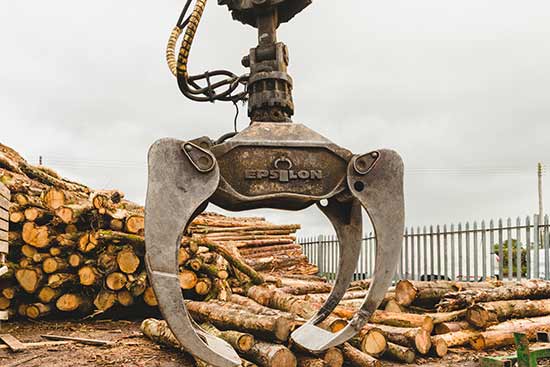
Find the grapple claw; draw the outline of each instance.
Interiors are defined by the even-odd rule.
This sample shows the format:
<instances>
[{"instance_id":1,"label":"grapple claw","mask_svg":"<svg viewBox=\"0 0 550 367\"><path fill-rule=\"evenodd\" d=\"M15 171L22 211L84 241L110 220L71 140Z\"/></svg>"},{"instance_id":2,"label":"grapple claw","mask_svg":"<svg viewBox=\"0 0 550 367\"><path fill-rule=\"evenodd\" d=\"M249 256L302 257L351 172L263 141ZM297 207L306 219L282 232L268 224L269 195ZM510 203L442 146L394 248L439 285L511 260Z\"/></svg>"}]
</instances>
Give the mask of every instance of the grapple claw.
<instances>
[{"instance_id":1,"label":"grapple claw","mask_svg":"<svg viewBox=\"0 0 550 367\"><path fill-rule=\"evenodd\" d=\"M318 352L343 343L358 333L381 303L392 280L398 260L397 254L401 249L404 226L403 162L397 153L384 149L364 156L353 157L348 168L348 183L350 191L357 198L345 205L332 199L326 208L321 208L331 221L336 231L340 244L340 258L338 274L334 288L326 302L315 316L292 334L293 340L309 351ZM377 249L375 270L369 292L361 308L346 328L335 334L316 326L332 312L343 296L352 279L360 252L362 230L361 205L366 209L374 227L377 239Z\"/></svg>"},{"instance_id":2,"label":"grapple claw","mask_svg":"<svg viewBox=\"0 0 550 367\"><path fill-rule=\"evenodd\" d=\"M205 362L218 367L233 367L241 364L240 358L230 345L222 340L208 334L197 327L187 312L178 280L177 253L184 230L193 217L198 208L204 204L216 190L219 182L219 170L214 161L210 169L198 170L192 162L181 141L170 139L162 139L153 144L149 152L149 178L147 194L145 220L146 258L148 274L159 304L160 311L183 348Z\"/></svg>"},{"instance_id":3,"label":"grapple claw","mask_svg":"<svg viewBox=\"0 0 550 367\"><path fill-rule=\"evenodd\" d=\"M368 213L376 235L376 260L373 278L368 294L361 308L347 327L354 330L359 331L369 319L373 312L378 308L391 284L397 265L402 245L405 222L403 177L404 173L403 162L399 154L391 150L380 150L361 156L354 156L348 168L348 185L352 193L361 203Z\"/></svg>"},{"instance_id":4,"label":"grapple claw","mask_svg":"<svg viewBox=\"0 0 550 367\"><path fill-rule=\"evenodd\" d=\"M329 219L335 228L340 244L340 255L338 272L334 286L327 300L314 317L295 331L291 336L294 341L303 347L313 352L321 351L340 344L353 337L355 333L334 334L315 326L328 317L341 300L352 280L360 253L362 230L361 204L356 200L346 203L341 203L336 200L331 199L326 207L318 206Z\"/></svg>"}]
</instances>

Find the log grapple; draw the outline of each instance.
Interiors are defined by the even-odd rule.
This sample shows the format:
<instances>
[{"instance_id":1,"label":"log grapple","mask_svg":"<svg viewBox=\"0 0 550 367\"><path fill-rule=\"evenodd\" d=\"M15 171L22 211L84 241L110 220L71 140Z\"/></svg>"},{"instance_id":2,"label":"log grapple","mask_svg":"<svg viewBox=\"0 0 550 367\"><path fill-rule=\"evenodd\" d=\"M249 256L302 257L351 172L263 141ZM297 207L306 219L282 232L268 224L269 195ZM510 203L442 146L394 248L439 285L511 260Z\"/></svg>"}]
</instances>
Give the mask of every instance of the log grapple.
<instances>
[{"instance_id":1,"label":"log grapple","mask_svg":"<svg viewBox=\"0 0 550 367\"><path fill-rule=\"evenodd\" d=\"M293 81L288 74L288 49L283 43L277 42L276 31L280 24L288 21L310 4L311 0L218 0L219 5L227 5L234 19L257 28L259 43L241 62L250 72L239 76L223 69L192 76L188 74L186 62L207 0L196 0L191 14L187 16L192 0L188 0L168 42L167 61L182 93L194 101L227 101L235 103L247 100L250 124L244 131L227 134L216 140L204 137L191 140L161 139L153 144L148 155L149 174L146 204L145 225L147 270L162 314L185 350L209 364L218 367L238 366L242 362L231 346L201 329L188 314L178 282L177 251L187 225L211 203L228 210L237 211L260 208L300 210L316 204L333 225L340 243L339 269L333 289L326 302L313 318L292 333L293 341L310 351L317 352L342 344L357 334L380 304L393 278L400 253L404 225L403 161L393 150L381 149L364 154L353 154L305 126L291 121L294 111L292 96ZM317 326L328 317L342 298L352 280L360 252L362 236L362 207L367 211L375 231L377 240L376 265L370 290L361 308L346 328L335 334ZM183 33L183 40L176 58L176 43Z\"/></svg>"}]
</instances>

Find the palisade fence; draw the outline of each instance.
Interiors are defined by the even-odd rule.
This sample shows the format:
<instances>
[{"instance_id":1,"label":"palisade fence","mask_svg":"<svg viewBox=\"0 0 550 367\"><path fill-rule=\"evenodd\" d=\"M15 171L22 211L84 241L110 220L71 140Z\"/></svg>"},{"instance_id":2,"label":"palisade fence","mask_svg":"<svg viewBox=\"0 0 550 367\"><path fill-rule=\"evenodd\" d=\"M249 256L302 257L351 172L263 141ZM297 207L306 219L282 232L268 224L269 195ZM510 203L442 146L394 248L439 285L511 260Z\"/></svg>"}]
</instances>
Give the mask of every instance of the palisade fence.
<instances>
[{"instance_id":1,"label":"palisade fence","mask_svg":"<svg viewBox=\"0 0 550 367\"><path fill-rule=\"evenodd\" d=\"M442 279L468 281L480 281L487 278L510 279L550 279L550 232L549 217L545 216L543 223L539 223L539 216L534 217L500 220L485 221L453 225L412 227L406 229L395 279L428 280ZM298 240L310 262L318 266L320 273L330 280L334 280L337 272L340 248L336 236L321 235ZM356 269L355 279L369 279L373 275L375 261L376 239L372 232L363 237L360 256Z\"/></svg>"}]
</instances>

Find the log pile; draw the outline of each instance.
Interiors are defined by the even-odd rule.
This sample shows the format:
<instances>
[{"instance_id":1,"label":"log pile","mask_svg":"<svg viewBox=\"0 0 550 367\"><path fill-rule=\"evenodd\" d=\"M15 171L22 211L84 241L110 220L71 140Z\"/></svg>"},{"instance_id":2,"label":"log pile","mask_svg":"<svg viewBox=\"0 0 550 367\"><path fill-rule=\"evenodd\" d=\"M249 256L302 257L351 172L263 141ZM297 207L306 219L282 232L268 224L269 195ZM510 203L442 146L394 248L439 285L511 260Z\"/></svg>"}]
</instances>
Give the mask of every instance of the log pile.
<instances>
[{"instance_id":1,"label":"log pile","mask_svg":"<svg viewBox=\"0 0 550 367\"><path fill-rule=\"evenodd\" d=\"M34 319L57 314L78 316L123 307L156 307L157 301L147 279L144 263L144 208L124 199L124 194L117 190L97 191L63 178L53 170L42 166L33 166L11 148L0 144L0 182L12 192L9 213L5 213L10 225L9 233L3 232L10 241L9 271L0 278L0 310ZM186 297L193 300L228 299L232 293L231 288L243 288L275 279L275 275L280 273L305 275L317 273L317 268L309 264L295 238L299 225L275 225L262 218L231 218L207 212L196 218L183 238L178 254L180 285Z\"/></svg>"},{"instance_id":2,"label":"log pile","mask_svg":"<svg viewBox=\"0 0 550 367\"><path fill-rule=\"evenodd\" d=\"M388 292L380 309L373 314L369 324L348 343L316 355L300 349L289 340L291 332L313 316L327 298L332 286L316 275L318 269L309 263L294 240L298 225L274 225L261 218L231 218L208 212L196 218L183 237L178 253L179 279L189 312L204 330L225 340L237 350L245 366L309 367L380 366L383 359L412 364L419 356L444 357L452 348L467 346L481 351L513 344L513 332L525 332L530 339L539 331L550 331L550 282L531 281L518 284L493 281L477 283L400 281ZM0 310L7 310L11 315L37 319L52 317L80 317L116 311L117 315L155 308L158 304L144 268L144 224L143 207L127 201L121 191L97 191L63 178L49 168L32 166L10 148L0 145L0 181L12 191L9 215L10 230L7 236L10 243L9 271L0 278ZM340 304L320 326L334 332L342 329L356 313L368 291L370 280L353 282ZM141 325L144 334L156 341L176 348L181 348L163 321L148 319ZM206 365L197 360L197 367Z\"/></svg>"}]
</instances>

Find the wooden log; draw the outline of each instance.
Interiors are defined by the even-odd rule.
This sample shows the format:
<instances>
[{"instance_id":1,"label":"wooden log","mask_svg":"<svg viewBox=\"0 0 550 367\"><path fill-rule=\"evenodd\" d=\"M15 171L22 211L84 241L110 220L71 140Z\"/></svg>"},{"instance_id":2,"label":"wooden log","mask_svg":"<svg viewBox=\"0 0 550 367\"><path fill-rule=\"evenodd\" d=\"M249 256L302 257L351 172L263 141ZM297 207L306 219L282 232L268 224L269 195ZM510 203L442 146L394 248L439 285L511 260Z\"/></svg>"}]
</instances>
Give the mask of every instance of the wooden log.
<instances>
[{"instance_id":1,"label":"wooden log","mask_svg":"<svg viewBox=\"0 0 550 367\"><path fill-rule=\"evenodd\" d=\"M263 367L297 367L297 361L295 356L289 349L282 345L269 343L261 341L254 343L254 345L249 352L244 353L245 357Z\"/></svg>"},{"instance_id":2,"label":"wooden log","mask_svg":"<svg viewBox=\"0 0 550 367\"><path fill-rule=\"evenodd\" d=\"M4 297L10 300L14 299L18 292L18 288L15 286L6 286L1 290L0 294Z\"/></svg>"},{"instance_id":3,"label":"wooden log","mask_svg":"<svg viewBox=\"0 0 550 367\"><path fill-rule=\"evenodd\" d=\"M106 311L111 308L116 304L117 300L117 294L109 290L101 289L97 294L95 298L93 303L97 310L102 311Z\"/></svg>"},{"instance_id":4,"label":"wooden log","mask_svg":"<svg viewBox=\"0 0 550 367\"><path fill-rule=\"evenodd\" d=\"M48 253L42 253L36 252L32 257L32 262L36 264L42 263L44 261L48 258L49 258L52 256Z\"/></svg>"},{"instance_id":5,"label":"wooden log","mask_svg":"<svg viewBox=\"0 0 550 367\"><path fill-rule=\"evenodd\" d=\"M470 324L479 328L485 328L489 326L511 318L525 318L550 315L550 299L544 300L523 300L519 301L515 300L490 302L477 304L470 307L467 312L466 319Z\"/></svg>"},{"instance_id":6,"label":"wooden log","mask_svg":"<svg viewBox=\"0 0 550 367\"><path fill-rule=\"evenodd\" d=\"M78 275L80 284L84 286L94 286L100 282L101 277L99 272L94 266L90 265L88 265L81 267L78 271Z\"/></svg>"},{"instance_id":7,"label":"wooden log","mask_svg":"<svg viewBox=\"0 0 550 367\"><path fill-rule=\"evenodd\" d=\"M41 284L43 280L43 274L41 270L37 268L22 268L16 270L15 273L16 280L24 291L31 294L35 293Z\"/></svg>"},{"instance_id":8,"label":"wooden log","mask_svg":"<svg viewBox=\"0 0 550 367\"><path fill-rule=\"evenodd\" d=\"M480 333L480 330L469 329L468 330L464 330L438 335L432 337L432 343L440 341L438 340L443 340L448 347L456 347L463 346L469 344L471 340L475 339Z\"/></svg>"},{"instance_id":9,"label":"wooden log","mask_svg":"<svg viewBox=\"0 0 550 367\"><path fill-rule=\"evenodd\" d=\"M25 308L26 316L32 319L36 319L44 317L50 314L52 310L52 306L48 304L38 303L34 303L29 305Z\"/></svg>"},{"instance_id":10,"label":"wooden log","mask_svg":"<svg viewBox=\"0 0 550 367\"><path fill-rule=\"evenodd\" d=\"M123 243L129 245L133 247L135 251L144 252L144 239L142 236L126 233L114 231L106 230L99 230L92 234L99 243Z\"/></svg>"},{"instance_id":11,"label":"wooden log","mask_svg":"<svg viewBox=\"0 0 550 367\"><path fill-rule=\"evenodd\" d=\"M385 358L403 363L411 364L415 362L416 356L415 351L410 348L406 347L396 344L392 343L388 343L388 347L386 352L384 355Z\"/></svg>"},{"instance_id":12,"label":"wooden log","mask_svg":"<svg viewBox=\"0 0 550 367\"><path fill-rule=\"evenodd\" d=\"M476 283L466 282L438 281L423 282L407 280L400 280L396 286L396 299L398 303L404 306L409 306L413 304L423 306L432 306L436 304L445 296L449 293L467 289L487 289L494 288L502 284L501 283L495 282L480 282Z\"/></svg>"},{"instance_id":13,"label":"wooden log","mask_svg":"<svg viewBox=\"0 0 550 367\"><path fill-rule=\"evenodd\" d=\"M33 257L38 251L39 250L34 247L29 245L23 245L21 248L21 252L25 257L29 258L33 258Z\"/></svg>"},{"instance_id":14,"label":"wooden log","mask_svg":"<svg viewBox=\"0 0 550 367\"><path fill-rule=\"evenodd\" d=\"M68 248L76 247L79 242L81 237L85 235L85 234L77 232L73 232L75 233L63 233L56 236L56 241L60 246Z\"/></svg>"},{"instance_id":15,"label":"wooden log","mask_svg":"<svg viewBox=\"0 0 550 367\"><path fill-rule=\"evenodd\" d=\"M319 293L326 293L331 291L332 285L328 283L322 282L311 282L299 281L292 284L288 284L279 289L282 291L289 294L298 295L310 294Z\"/></svg>"},{"instance_id":16,"label":"wooden log","mask_svg":"<svg viewBox=\"0 0 550 367\"><path fill-rule=\"evenodd\" d=\"M11 307L11 300L5 297L1 296L0 297L0 311L4 311Z\"/></svg>"},{"instance_id":17,"label":"wooden log","mask_svg":"<svg viewBox=\"0 0 550 367\"><path fill-rule=\"evenodd\" d=\"M480 333L471 339L470 342L471 347L478 351L485 350L489 350L515 344L513 333L524 333L529 340L535 340L537 332L550 332L550 320L547 316L538 318L515 320L517 322L511 323L506 323L500 324L500 328L488 330Z\"/></svg>"},{"instance_id":18,"label":"wooden log","mask_svg":"<svg viewBox=\"0 0 550 367\"><path fill-rule=\"evenodd\" d=\"M343 353L340 349L336 348L331 348L329 349L323 353L322 358L329 367L342 367L344 363L344 357Z\"/></svg>"},{"instance_id":19,"label":"wooden log","mask_svg":"<svg viewBox=\"0 0 550 367\"><path fill-rule=\"evenodd\" d=\"M431 354L440 358L444 357L448 352L448 345L444 338L441 338L437 336L435 336L431 338L432 342Z\"/></svg>"},{"instance_id":20,"label":"wooden log","mask_svg":"<svg viewBox=\"0 0 550 367\"><path fill-rule=\"evenodd\" d=\"M317 310L312 304L297 297L283 292L277 289L271 289L267 287L259 286L253 286L248 289L247 296L261 305L280 310L292 313L306 319L313 317L316 314Z\"/></svg>"},{"instance_id":21,"label":"wooden log","mask_svg":"<svg viewBox=\"0 0 550 367\"><path fill-rule=\"evenodd\" d=\"M83 253L89 253L96 249L98 246L99 242L95 234L96 233L85 233L80 235L77 246L78 250Z\"/></svg>"},{"instance_id":22,"label":"wooden log","mask_svg":"<svg viewBox=\"0 0 550 367\"><path fill-rule=\"evenodd\" d=\"M434 329L434 333L437 335L447 334L448 333L462 331L467 330L471 330L472 326L466 321L457 321L453 322L446 322L438 324L435 325Z\"/></svg>"},{"instance_id":23,"label":"wooden log","mask_svg":"<svg viewBox=\"0 0 550 367\"><path fill-rule=\"evenodd\" d=\"M155 295L153 290L151 287L147 287L144 292L143 295L143 299L145 303L149 306L154 307L158 306L158 302Z\"/></svg>"},{"instance_id":24,"label":"wooden log","mask_svg":"<svg viewBox=\"0 0 550 367\"><path fill-rule=\"evenodd\" d=\"M378 310L372 314L370 321L371 323L388 325L398 327L407 327L409 328L420 327L431 333L434 327L434 323L432 318L430 316L414 314L404 313L392 313L384 311Z\"/></svg>"},{"instance_id":25,"label":"wooden log","mask_svg":"<svg viewBox=\"0 0 550 367\"><path fill-rule=\"evenodd\" d=\"M113 291L118 291L124 288L126 285L128 281L127 275L123 273L119 272L113 272L109 274L108 274L105 279L105 286L109 289Z\"/></svg>"},{"instance_id":26,"label":"wooden log","mask_svg":"<svg viewBox=\"0 0 550 367\"><path fill-rule=\"evenodd\" d=\"M344 343L341 347L346 361L348 361L352 366L357 367L380 367L381 363L376 359L367 354L362 352L354 347L348 343Z\"/></svg>"},{"instance_id":27,"label":"wooden log","mask_svg":"<svg viewBox=\"0 0 550 367\"><path fill-rule=\"evenodd\" d=\"M147 273L144 271L139 274L131 279L129 279L129 281L128 288L134 297L136 297L142 295L145 291L147 287Z\"/></svg>"},{"instance_id":28,"label":"wooden log","mask_svg":"<svg viewBox=\"0 0 550 367\"><path fill-rule=\"evenodd\" d=\"M57 272L61 272L65 270L69 267L67 261L59 257L52 257L48 253L49 257L45 259L42 263L42 268L45 273L49 274Z\"/></svg>"},{"instance_id":29,"label":"wooden log","mask_svg":"<svg viewBox=\"0 0 550 367\"><path fill-rule=\"evenodd\" d=\"M405 307L400 305L395 299L396 298L390 298L384 307L384 311L395 313L407 312Z\"/></svg>"},{"instance_id":30,"label":"wooden log","mask_svg":"<svg viewBox=\"0 0 550 367\"><path fill-rule=\"evenodd\" d=\"M451 322L464 319L467 313L467 310L458 310L460 311L446 312L430 313L426 313L426 315L432 318L434 325L441 324L439 323Z\"/></svg>"},{"instance_id":31,"label":"wooden log","mask_svg":"<svg viewBox=\"0 0 550 367\"><path fill-rule=\"evenodd\" d=\"M382 330L378 328L373 327L368 329L363 329L358 336L358 344L361 351L370 355L377 358L382 356L386 351L388 347L388 343L386 338Z\"/></svg>"},{"instance_id":32,"label":"wooden log","mask_svg":"<svg viewBox=\"0 0 550 367\"><path fill-rule=\"evenodd\" d=\"M206 278L202 277L204 278L199 278L196 283L194 288L195 292L196 293L201 296L205 296L205 295L209 294L212 288L212 281L208 278Z\"/></svg>"},{"instance_id":33,"label":"wooden log","mask_svg":"<svg viewBox=\"0 0 550 367\"><path fill-rule=\"evenodd\" d=\"M79 277L75 274L67 273L55 273L48 276L47 285L52 288L56 289L66 287L71 285L78 284Z\"/></svg>"},{"instance_id":34,"label":"wooden log","mask_svg":"<svg viewBox=\"0 0 550 367\"><path fill-rule=\"evenodd\" d=\"M143 320L140 328L143 334L155 342L161 344L174 348L181 350L182 349L181 345L173 333L170 329L165 321L158 320L151 318Z\"/></svg>"},{"instance_id":35,"label":"wooden log","mask_svg":"<svg viewBox=\"0 0 550 367\"><path fill-rule=\"evenodd\" d=\"M181 288L185 290L193 289L197 284L198 280L196 273L190 270L187 270L183 269L185 270L180 270L178 277L180 285Z\"/></svg>"},{"instance_id":36,"label":"wooden log","mask_svg":"<svg viewBox=\"0 0 550 367\"><path fill-rule=\"evenodd\" d=\"M178 264L179 266L183 266L190 258L190 254L187 252L185 248L181 247L180 247L178 251Z\"/></svg>"},{"instance_id":37,"label":"wooden log","mask_svg":"<svg viewBox=\"0 0 550 367\"><path fill-rule=\"evenodd\" d=\"M261 315L263 316L256 315L243 309L239 310L229 307L225 307L217 303L207 302L186 301L187 308L194 318L204 322L208 321L217 327L224 329L240 330L257 335L280 341L287 341L289 336L293 328L293 322L283 317L271 316Z\"/></svg>"},{"instance_id":38,"label":"wooden log","mask_svg":"<svg viewBox=\"0 0 550 367\"><path fill-rule=\"evenodd\" d=\"M116 257L116 261L120 270L124 273L131 274L137 271L141 262L139 258L132 247L127 246L118 252Z\"/></svg>"},{"instance_id":39,"label":"wooden log","mask_svg":"<svg viewBox=\"0 0 550 367\"><path fill-rule=\"evenodd\" d=\"M51 256L58 257L62 254L62 250L58 247L54 246L49 248L49 252Z\"/></svg>"},{"instance_id":40,"label":"wooden log","mask_svg":"<svg viewBox=\"0 0 550 367\"><path fill-rule=\"evenodd\" d=\"M57 299L56 303L56 307L59 311L66 312L74 312L76 311L83 314L88 312L92 309L92 304L88 298L82 295L77 294L73 293L66 293Z\"/></svg>"},{"instance_id":41,"label":"wooden log","mask_svg":"<svg viewBox=\"0 0 550 367\"><path fill-rule=\"evenodd\" d=\"M226 261L232 266L250 278L253 284L259 285L264 283L264 280L261 274L257 272L254 268L248 265L239 255L237 250L227 244L226 245L222 245L213 241L211 241L203 237L193 240L200 245L208 247L211 251L215 251L225 258Z\"/></svg>"},{"instance_id":42,"label":"wooden log","mask_svg":"<svg viewBox=\"0 0 550 367\"><path fill-rule=\"evenodd\" d=\"M472 305L479 303L510 300L515 299L537 299L550 298L550 282L539 280L532 280L528 281L523 281L517 284L506 284L501 287L485 289L472 289L465 291L446 294L439 304L439 310L444 311L449 311L466 308Z\"/></svg>"},{"instance_id":43,"label":"wooden log","mask_svg":"<svg viewBox=\"0 0 550 367\"><path fill-rule=\"evenodd\" d=\"M313 357L306 355L298 355L296 356L297 360L297 366L300 367L328 367L328 364L323 360L319 358Z\"/></svg>"},{"instance_id":44,"label":"wooden log","mask_svg":"<svg viewBox=\"0 0 550 367\"><path fill-rule=\"evenodd\" d=\"M126 217L125 226L125 231L132 234L136 234L141 233L144 231L145 226L144 219L144 215L133 214Z\"/></svg>"},{"instance_id":45,"label":"wooden log","mask_svg":"<svg viewBox=\"0 0 550 367\"><path fill-rule=\"evenodd\" d=\"M37 248L45 248L49 246L51 242L56 236L54 231L48 226L38 226L33 222L27 222L23 225L22 232L22 238L24 242Z\"/></svg>"},{"instance_id":46,"label":"wooden log","mask_svg":"<svg viewBox=\"0 0 550 367\"><path fill-rule=\"evenodd\" d=\"M229 275L229 274L226 269L221 268L221 269L215 265L207 264L200 262L200 269L199 269L201 273L213 278L218 278L224 280L228 279Z\"/></svg>"},{"instance_id":47,"label":"wooden log","mask_svg":"<svg viewBox=\"0 0 550 367\"><path fill-rule=\"evenodd\" d=\"M235 294L233 294L229 297L228 301L235 304L239 305L245 308L249 311L255 314L259 315L278 316L282 316L287 318L291 320L295 320L295 316L291 313L267 307L260 304L252 299Z\"/></svg>"},{"instance_id":48,"label":"wooden log","mask_svg":"<svg viewBox=\"0 0 550 367\"><path fill-rule=\"evenodd\" d=\"M22 223L24 222L26 218L25 217L24 210L23 208L15 207L11 207L9 213L9 220L10 222L15 224Z\"/></svg>"},{"instance_id":49,"label":"wooden log","mask_svg":"<svg viewBox=\"0 0 550 367\"><path fill-rule=\"evenodd\" d=\"M116 294L116 299L119 304L125 307L129 307L133 305L134 303L134 297L128 290L124 289L119 291Z\"/></svg>"},{"instance_id":50,"label":"wooden log","mask_svg":"<svg viewBox=\"0 0 550 367\"><path fill-rule=\"evenodd\" d=\"M428 354L431 348L432 344L430 336L430 332L422 328L402 328L383 325L368 324L363 330L362 334L371 329L374 328L381 330L388 341L400 345L416 349L419 353L424 355Z\"/></svg>"},{"instance_id":51,"label":"wooden log","mask_svg":"<svg viewBox=\"0 0 550 367\"><path fill-rule=\"evenodd\" d=\"M68 256L68 264L73 268L77 268L81 267L85 260L84 256L82 254L78 253L73 253Z\"/></svg>"},{"instance_id":52,"label":"wooden log","mask_svg":"<svg viewBox=\"0 0 550 367\"><path fill-rule=\"evenodd\" d=\"M213 325L209 323L204 323L200 325L204 330L211 334L224 340L232 346L236 351L240 353L244 353L249 352L255 343L254 335L249 334L231 330L221 331Z\"/></svg>"},{"instance_id":53,"label":"wooden log","mask_svg":"<svg viewBox=\"0 0 550 367\"><path fill-rule=\"evenodd\" d=\"M53 217L50 212L42 208L36 207L27 207L24 211L24 215L26 220L32 222L39 222L43 224L47 222Z\"/></svg>"},{"instance_id":54,"label":"wooden log","mask_svg":"<svg viewBox=\"0 0 550 367\"><path fill-rule=\"evenodd\" d=\"M98 268L102 270L103 272L110 273L115 271L118 270L117 255L115 252L111 251L103 251L98 255L97 260L97 264Z\"/></svg>"},{"instance_id":55,"label":"wooden log","mask_svg":"<svg viewBox=\"0 0 550 367\"><path fill-rule=\"evenodd\" d=\"M38 292L37 296L41 303L48 304L53 302L59 298L62 294L61 290L52 288L48 286L43 286Z\"/></svg>"},{"instance_id":56,"label":"wooden log","mask_svg":"<svg viewBox=\"0 0 550 367\"><path fill-rule=\"evenodd\" d=\"M77 204L69 205L65 205L58 208L55 211L56 216L65 224L72 224L76 223L84 216L92 214L93 206L87 201L84 202Z\"/></svg>"}]
</instances>

